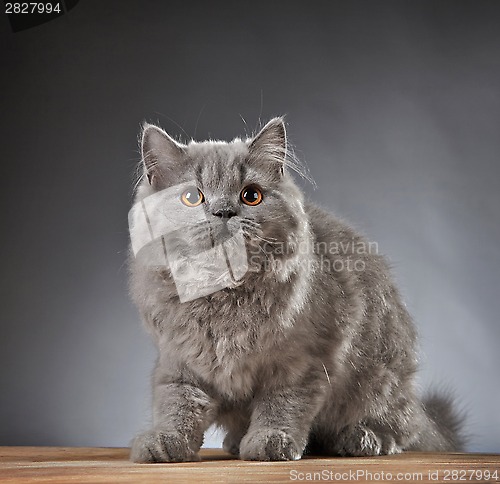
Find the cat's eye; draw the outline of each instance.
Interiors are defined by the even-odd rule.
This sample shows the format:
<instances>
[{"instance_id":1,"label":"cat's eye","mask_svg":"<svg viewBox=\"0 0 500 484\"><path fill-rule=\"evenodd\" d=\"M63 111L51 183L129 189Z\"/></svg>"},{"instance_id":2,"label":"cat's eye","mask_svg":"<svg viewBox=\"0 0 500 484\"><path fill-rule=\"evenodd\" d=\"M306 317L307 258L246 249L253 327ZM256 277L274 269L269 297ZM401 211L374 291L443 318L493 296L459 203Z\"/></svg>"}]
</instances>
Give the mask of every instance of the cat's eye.
<instances>
[{"instance_id":1,"label":"cat's eye","mask_svg":"<svg viewBox=\"0 0 500 484\"><path fill-rule=\"evenodd\" d=\"M181 200L183 204L189 207L195 207L199 205L204 202L204 196L202 192L198 188L194 187L190 187L183 192L181 196Z\"/></svg>"},{"instance_id":2,"label":"cat's eye","mask_svg":"<svg viewBox=\"0 0 500 484\"><path fill-rule=\"evenodd\" d=\"M251 185L244 188L241 193L240 197L243 203L250 206L255 206L261 203L263 198L262 192L256 185Z\"/></svg>"}]
</instances>

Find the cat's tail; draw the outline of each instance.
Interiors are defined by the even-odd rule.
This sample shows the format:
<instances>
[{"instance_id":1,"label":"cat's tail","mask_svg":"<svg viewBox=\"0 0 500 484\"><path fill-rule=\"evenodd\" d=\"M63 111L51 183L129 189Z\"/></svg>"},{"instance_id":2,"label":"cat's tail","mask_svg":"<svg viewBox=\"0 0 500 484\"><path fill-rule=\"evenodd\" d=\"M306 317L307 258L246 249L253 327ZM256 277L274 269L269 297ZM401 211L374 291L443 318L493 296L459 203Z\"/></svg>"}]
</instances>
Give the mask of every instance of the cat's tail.
<instances>
[{"instance_id":1,"label":"cat's tail","mask_svg":"<svg viewBox=\"0 0 500 484\"><path fill-rule=\"evenodd\" d=\"M423 424L422 429L419 433L418 438L407 450L426 451L441 451L446 452L463 451L466 441L463 431L464 423L464 415L456 410L452 396L444 394L431 393L424 398L422 402L423 412Z\"/></svg>"}]
</instances>

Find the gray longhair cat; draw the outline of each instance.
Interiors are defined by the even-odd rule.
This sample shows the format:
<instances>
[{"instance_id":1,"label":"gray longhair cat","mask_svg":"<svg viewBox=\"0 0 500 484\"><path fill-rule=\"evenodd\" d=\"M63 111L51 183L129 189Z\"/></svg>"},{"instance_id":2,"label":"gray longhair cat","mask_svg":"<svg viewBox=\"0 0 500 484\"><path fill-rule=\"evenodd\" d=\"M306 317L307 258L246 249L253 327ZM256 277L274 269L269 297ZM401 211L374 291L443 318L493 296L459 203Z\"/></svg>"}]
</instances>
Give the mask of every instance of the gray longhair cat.
<instances>
[{"instance_id":1,"label":"gray longhair cat","mask_svg":"<svg viewBox=\"0 0 500 484\"><path fill-rule=\"evenodd\" d=\"M448 397L434 394L422 400L417 396L415 381L417 364L415 328L395 286L384 258L369 248L374 247L342 221L305 200L290 173L299 168L288 148L283 118L273 118L255 137L228 142L214 141L179 143L155 125L145 124L142 134L142 171L130 216L131 241L130 276L131 295L159 351L153 378L153 428L138 435L132 442L131 459L137 462L174 462L198 460L205 430L214 423L226 430L223 449L245 460L297 460L305 453L350 456L369 456L398 453L404 450L455 451L462 447L461 422Z\"/></svg>"}]
</instances>

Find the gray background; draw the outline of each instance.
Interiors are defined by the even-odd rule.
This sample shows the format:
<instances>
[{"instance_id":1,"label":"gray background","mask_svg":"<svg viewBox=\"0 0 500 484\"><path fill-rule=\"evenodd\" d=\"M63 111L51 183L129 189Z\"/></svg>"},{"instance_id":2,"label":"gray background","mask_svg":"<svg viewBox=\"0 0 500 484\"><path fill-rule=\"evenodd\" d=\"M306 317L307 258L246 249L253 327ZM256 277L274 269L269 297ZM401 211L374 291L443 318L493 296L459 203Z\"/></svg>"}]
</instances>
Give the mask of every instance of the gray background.
<instances>
[{"instance_id":1,"label":"gray background","mask_svg":"<svg viewBox=\"0 0 500 484\"><path fill-rule=\"evenodd\" d=\"M5 14L0 17L2 203L0 385L0 445L28 444L122 446L149 421L149 378L155 352L128 298L126 287L127 213L131 198L132 171L138 159L137 134L142 119L160 123L175 136L229 139L256 127L260 118L286 113L291 137L319 188L302 183L311 198L347 218L376 241L393 262L394 272L421 333L422 361L421 384L451 387L469 414L470 450L500 452L500 324L498 313L500 260L499 188L500 120L500 1L201 2L113 1L82 0L69 14L38 27L12 34ZM207 445L220 445L219 435L209 432Z\"/></svg>"}]
</instances>

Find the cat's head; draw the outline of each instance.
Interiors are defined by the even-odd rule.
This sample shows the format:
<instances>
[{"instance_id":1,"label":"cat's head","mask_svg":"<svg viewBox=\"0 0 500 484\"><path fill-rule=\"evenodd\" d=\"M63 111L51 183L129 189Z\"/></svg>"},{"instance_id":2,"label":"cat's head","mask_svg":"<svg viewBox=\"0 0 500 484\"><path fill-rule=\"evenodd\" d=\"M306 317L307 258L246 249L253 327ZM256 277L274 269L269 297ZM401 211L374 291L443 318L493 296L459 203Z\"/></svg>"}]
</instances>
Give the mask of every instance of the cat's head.
<instances>
[{"instance_id":1,"label":"cat's head","mask_svg":"<svg viewBox=\"0 0 500 484\"><path fill-rule=\"evenodd\" d=\"M282 118L273 118L255 136L245 139L237 138L230 142L214 141L179 143L160 128L150 124L144 126L141 142L143 174L136 193L136 202L158 198L159 194L168 194L161 199L163 217L176 227L177 233L182 233L182 241L177 241L178 245L185 244L191 252L197 248L201 251L238 234L243 234L251 253L260 257L286 259L292 257L307 223L303 205L303 197L290 172L290 165L295 166L288 153L286 129Z\"/></svg>"}]
</instances>

